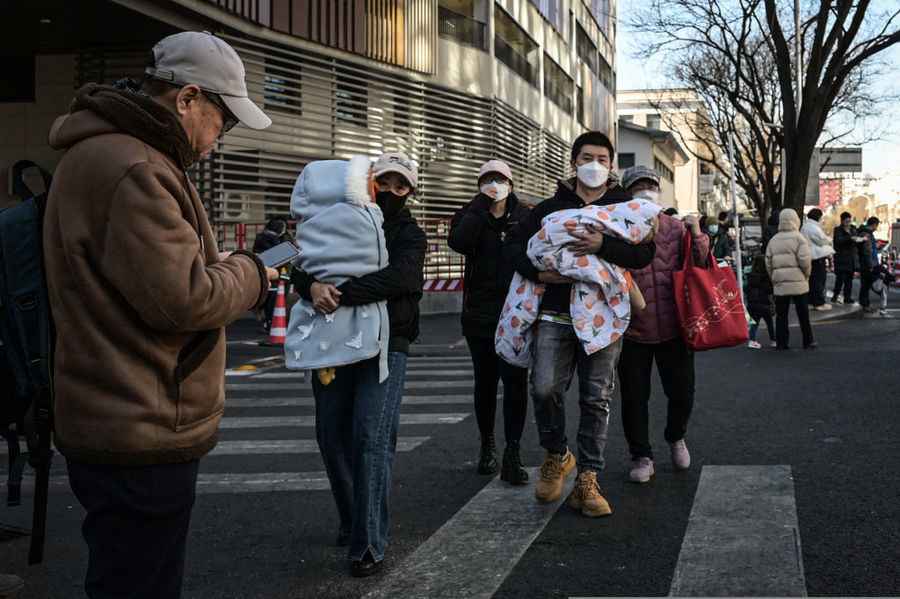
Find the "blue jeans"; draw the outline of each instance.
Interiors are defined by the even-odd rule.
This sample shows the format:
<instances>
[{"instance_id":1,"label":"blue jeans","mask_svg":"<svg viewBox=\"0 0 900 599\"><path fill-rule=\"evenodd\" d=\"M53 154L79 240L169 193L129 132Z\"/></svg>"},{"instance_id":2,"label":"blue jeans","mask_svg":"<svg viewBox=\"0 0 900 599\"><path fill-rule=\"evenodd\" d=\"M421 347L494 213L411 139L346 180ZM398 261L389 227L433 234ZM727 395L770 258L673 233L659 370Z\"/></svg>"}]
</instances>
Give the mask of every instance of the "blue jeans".
<instances>
[{"instance_id":1,"label":"blue jeans","mask_svg":"<svg viewBox=\"0 0 900 599\"><path fill-rule=\"evenodd\" d=\"M401 402L405 380L407 357L406 353L392 352L388 354L389 378L380 384L378 356L361 362L337 368L335 379L327 386L321 384L317 376L313 376L313 389L316 405L316 425L317 439L339 515L341 531L350 531L350 560L361 560L367 553L376 561L382 561L389 536L389 497Z\"/></svg>"},{"instance_id":2,"label":"blue jeans","mask_svg":"<svg viewBox=\"0 0 900 599\"><path fill-rule=\"evenodd\" d=\"M590 470L600 472L605 466L604 453L608 435L610 404L615 388L616 368L622 348L622 339L588 357L572 326L538 320L536 326L531 375L532 397L541 446L551 453L563 454L567 448L565 404L565 395L577 368L578 373L580 417L577 440L578 454L577 458L579 471Z\"/></svg>"}]
</instances>

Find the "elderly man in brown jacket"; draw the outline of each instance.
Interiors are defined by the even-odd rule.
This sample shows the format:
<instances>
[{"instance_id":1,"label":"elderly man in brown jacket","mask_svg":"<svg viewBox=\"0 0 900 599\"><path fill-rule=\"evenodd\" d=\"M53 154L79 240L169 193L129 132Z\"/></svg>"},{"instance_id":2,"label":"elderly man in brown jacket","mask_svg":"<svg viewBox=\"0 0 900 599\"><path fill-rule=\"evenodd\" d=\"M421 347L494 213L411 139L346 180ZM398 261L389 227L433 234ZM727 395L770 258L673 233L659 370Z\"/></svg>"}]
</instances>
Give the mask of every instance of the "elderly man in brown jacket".
<instances>
[{"instance_id":1,"label":"elderly man in brown jacket","mask_svg":"<svg viewBox=\"0 0 900 599\"><path fill-rule=\"evenodd\" d=\"M90 598L180 597L187 531L195 493L199 459L214 447L224 406L225 326L245 312L265 303L269 280L277 275L248 252L220 255L202 203L185 170L211 150L220 134L238 122L254 128L265 128L271 121L248 99L241 60L227 43L207 33L186 32L165 38L153 48L154 62L142 87L88 85L78 91L68 114L58 118L49 135L52 147L66 150L56 172L47 207L44 240L48 283L57 332L55 360L55 411L56 445L67 459L70 485L87 512L83 530L90 552L85 588Z\"/></svg>"}]
</instances>

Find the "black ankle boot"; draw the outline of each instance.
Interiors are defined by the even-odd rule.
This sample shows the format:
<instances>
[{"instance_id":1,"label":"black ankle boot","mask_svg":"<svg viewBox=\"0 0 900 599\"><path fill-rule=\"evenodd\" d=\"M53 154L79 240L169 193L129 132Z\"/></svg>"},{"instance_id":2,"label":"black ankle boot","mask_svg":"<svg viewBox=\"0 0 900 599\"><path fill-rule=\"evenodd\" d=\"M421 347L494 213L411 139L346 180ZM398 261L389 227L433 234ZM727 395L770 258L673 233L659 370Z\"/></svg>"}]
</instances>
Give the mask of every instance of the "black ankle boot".
<instances>
[{"instance_id":1,"label":"black ankle boot","mask_svg":"<svg viewBox=\"0 0 900 599\"><path fill-rule=\"evenodd\" d=\"M500 479L513 485L523 485L527 484L529 477L527 472L523 467L520 456L519 444L516 442L507 444L504 454Z\"/></svg>"},{"instance_id":2,"label":"black ankle boot","mask_svg":"<svg viewBox=\"0 0 900 599\"><path fill-rule=\"evenodd\" d=\"M482 438L480 457L477 470L480 475L494 475L498 470L498 465L496 457L496 449L495 440L493 434Z\"/></svg>"}]
</instances>

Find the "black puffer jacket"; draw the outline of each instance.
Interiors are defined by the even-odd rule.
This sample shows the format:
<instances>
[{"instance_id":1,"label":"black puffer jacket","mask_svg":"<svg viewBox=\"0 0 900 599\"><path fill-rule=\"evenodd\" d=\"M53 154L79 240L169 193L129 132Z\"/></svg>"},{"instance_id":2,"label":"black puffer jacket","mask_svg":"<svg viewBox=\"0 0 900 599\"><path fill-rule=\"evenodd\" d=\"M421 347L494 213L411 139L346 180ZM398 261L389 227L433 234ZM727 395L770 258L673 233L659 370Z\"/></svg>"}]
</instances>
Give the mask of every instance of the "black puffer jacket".
<instances>
[{"instance_id":1,"label":"black puffer jacket","mask_svg":"<svg viewBox=\"0 0 900 599\"><path fill-rule=\"evenodd\" d=\"M857 244L851 239L857 234L855 228L851 226L851 230L848 233L841 225L834 228L833 237L833 246L835 250L834 261L834 268L836 272L853 272L856 268L858 260Z\"/></svg>"},{"instance_id":2,"label":"black puffer jacket","mask_svg":"<svg viewBox=\"0 0 900 599\"><path fill-rule=\"evenodd\" d=\"M774 292L773 285L767 272L751 272L747 277L747 284L746 293L747 307L751 314L758 316L770 315L774 314Z\"/></svg>"},{"instance_id":3,"label":"black puffer jacket","mask_svg":"<svg viewBox=\"0 0 900 599\"><path fill-rule=\"evenodd\" d=\"M410 344L419 336L419 304L422 294L424 260L427 247L426 235L406 207L387 217L383 225L389 262L384 269L348 281L337 288L341 291L340 304L348 306L360 305L386 300L390 324L390 334L389 351L408 353ZM297 291L304 299L311 301L310 287L316 281L306 273L295 269L291 277Z\"/></svg>"},{"instance_id":4,"label":"black puffer jacket","mask_svg":"<svg viewBox=\"0 0 900 599\"><path fill-rule=\"evenodd\" d=\"M466 257L462 319L463 334L468 337L493 338L494 334L514 270L511 263L503 258L503 244L509 231L528 215L529 210L512 193L507 198L505 214L498 218L490 213L492 198L479 193L472 201L459 209L453 217L447 243L452 249Z\"/></svg>"},{"instance_id":5,"label":"black puffer jacket","mask_svg":"<svg viewBox=\"0 0 900 599\"><path fill-rule=\"evenodd\" d=\"M575 179L559 181L556 194L537 205L518 226L511 231L504 246L505 257L520 274L533 281L538 281L539 271L532 263L527 254L528 240L541 229L543 218L552 213L565 209L582 208L586 205L575 191ZM597 256L613 264L629 269L640 270L651 263L655 255L655 246L653 242L636 245L614 237L607 235ZM541 310L568 314L570 310L571 285L566 284L547 285L541 304ZM611 188L598 200L593 204L603 206L628 201L633 197L618 184Z\"/></svg>"}]
</instances>

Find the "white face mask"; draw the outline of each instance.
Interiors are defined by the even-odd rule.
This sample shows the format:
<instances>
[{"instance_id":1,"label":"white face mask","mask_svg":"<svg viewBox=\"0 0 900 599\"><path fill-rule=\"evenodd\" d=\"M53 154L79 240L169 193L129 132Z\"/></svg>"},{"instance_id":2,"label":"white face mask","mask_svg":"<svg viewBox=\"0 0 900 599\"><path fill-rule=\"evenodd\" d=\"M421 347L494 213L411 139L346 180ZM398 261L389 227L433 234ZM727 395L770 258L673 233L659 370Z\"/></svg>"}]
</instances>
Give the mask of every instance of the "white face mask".
<instances>
[{"instance_id":1,"label":"white face mask","mask_svg":"<svg viewBox=\"0 0 900 599\"><path fill-rule=\"evenodd\" d=\"M643 199L654 203L658 203L660 192L652 190L645 189L637 192L632 195L636 199Z\"/></svg>"},{"instance_id":2,"label":"white face mask","mask_svg":"<svg viewBox=\"0 0 900 599\"><path fill-rule=\"evenodd\" d=\"M493 183L488 183L481 186L480 191L485 195L492 198L494 203L495 203L505 200L508 196L510 192L510 185L506 183L492 182Z\"/></svg>"},{"instance_id":3,"label":"white face mask","mask_svg":"<svg viewBox=\"0 0 900 599\"><path fill-rule=\"evenodd\" d=\"M595 189L604 185L608 180L610 172L609 168L595 161L592 161L588 163L577 167L577 177L580 182L588 188Z\"/></svg>"}]
</instances>

